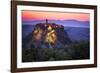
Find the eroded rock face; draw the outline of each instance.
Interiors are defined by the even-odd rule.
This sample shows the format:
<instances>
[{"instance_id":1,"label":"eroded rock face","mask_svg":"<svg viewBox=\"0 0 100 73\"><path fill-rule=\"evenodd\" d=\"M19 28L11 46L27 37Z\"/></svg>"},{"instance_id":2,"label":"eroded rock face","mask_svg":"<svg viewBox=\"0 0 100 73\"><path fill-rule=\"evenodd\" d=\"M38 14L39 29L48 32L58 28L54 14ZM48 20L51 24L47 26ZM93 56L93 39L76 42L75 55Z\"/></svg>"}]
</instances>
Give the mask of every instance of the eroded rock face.
<instances>
[{"instance_id":1,"label":"eroded rock face","mask_svg":"<svg viewBox=\"0 0 100 73\"><path fill-rule=\"evenodd\" d=\"M36 24L31 34L27 36L24 40L24 42L23 46L29 48L30 48L30 45L34 46L32 47L35 48L65 48L67 44L68 45L70 42L71 44L71 41L67 33L64 29L64 26L53 23L49 23L47 22L45 23L40 23Z\"/></svg>"}]
</instances>

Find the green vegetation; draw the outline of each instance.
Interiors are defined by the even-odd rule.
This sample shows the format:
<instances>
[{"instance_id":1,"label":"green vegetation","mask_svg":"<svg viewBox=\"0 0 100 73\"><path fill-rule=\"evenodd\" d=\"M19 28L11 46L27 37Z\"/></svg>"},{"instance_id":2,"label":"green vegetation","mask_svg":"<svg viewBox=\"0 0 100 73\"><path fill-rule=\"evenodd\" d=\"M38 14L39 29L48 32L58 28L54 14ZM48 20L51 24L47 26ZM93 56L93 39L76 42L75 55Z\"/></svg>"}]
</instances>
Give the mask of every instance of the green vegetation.
<instances>
[{"instance_id":1,"label":"green vegetation","mask_svg":"<svg viewBox=\"0 0 100 73\"><path fill-rule=\"evenodd\" d=\"M89 59L89 56L90 52L89 54L90 49L89 51L90 47L89 48L90 44L89 41L79 41L81 42L76 42L72 44L71 43L71 48L73 52L74 56L73 54L73 59Z\"/></svg>"},{"instance_id":2,"label":"green vegetation","mask_svg":"<svg viewBox=\"0 0 100 73\"><path fill-rule=\"evenodd\" d=\"M89 59L89 42L87 41L82 41L78 42L75 42L69 45L65 48L59 49L55 48L49 49L51 48L43 48L45 49L38 48L34 48L33 45L31 49L23 49L22 54L23 54L22 57L23 58L22 61L25 62L30 62L45 61L53 61L68 60L75 60L79 59L77 60L82 59Z\"/></svg>"}]
</instances>

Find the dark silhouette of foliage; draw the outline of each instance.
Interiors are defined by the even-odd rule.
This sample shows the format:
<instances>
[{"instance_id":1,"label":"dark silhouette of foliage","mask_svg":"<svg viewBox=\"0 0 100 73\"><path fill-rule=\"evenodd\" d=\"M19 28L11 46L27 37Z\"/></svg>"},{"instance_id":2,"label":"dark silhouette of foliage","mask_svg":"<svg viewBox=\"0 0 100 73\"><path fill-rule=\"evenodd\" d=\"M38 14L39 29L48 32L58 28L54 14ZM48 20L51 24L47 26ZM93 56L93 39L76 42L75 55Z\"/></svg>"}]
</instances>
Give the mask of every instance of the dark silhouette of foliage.
<instances>
[{"instance_id":1,"label":"dark silhouette of foliage","mask_svg":"<svg viewBox=\"0 0 100 73\"><path fill-rule=\"evenodd\" d=\"M42 49L44 48L41 48L37 47L39 48L34 48L34 45L32 45L30 49L23 49L22 53L23 51L22 55L23 53L22 58L23 58L22 61L25 62L29 62L44 61L53 61L68 60L74 60L85 59L89 59L89 53L90 55L89 50L90 52L89 47L90 49L89 44L89 42L87 41L79 41L81 42L76 42L71 44L65 48L59 49L55 49L53 48L49 49L51 48L46 48Z\"/></svg>"},{"instance_id":2,"label":"dark silhouette of foliage","mask_svg":"<svg viewBox=\"0 0 100 73\"><path fill-rule=\"evenodd\" d=\"M89 53L90 54L89 52L90 50L89 43L90 45L89 41L79 41L81 42L74 43L69 47L72 49L73 55L73 59L89 59L89 55L90 57Z\"/></svg>"}]
</instances>

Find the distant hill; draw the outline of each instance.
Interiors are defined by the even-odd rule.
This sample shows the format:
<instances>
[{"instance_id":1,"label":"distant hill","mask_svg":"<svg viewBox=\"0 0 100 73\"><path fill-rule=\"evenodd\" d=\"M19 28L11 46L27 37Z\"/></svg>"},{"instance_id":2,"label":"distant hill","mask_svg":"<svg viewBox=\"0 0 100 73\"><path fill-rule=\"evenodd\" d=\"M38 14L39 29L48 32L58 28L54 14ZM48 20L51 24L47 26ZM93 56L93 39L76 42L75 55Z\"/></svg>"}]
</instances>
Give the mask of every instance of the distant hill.
<instances>
[{"instance_id":1,"label":"distant hill","mask_svg":"<svg viewBox=\"0 0 100 73\"><path fill-rule=\"evenodd\" d=\"M67 32L69 36L72 41L78 41L85 40L89 40L90 36L89 32L90 34L90 29L88 28L76 27L65 27L65 31Z\"/></svg>"},{"instance_id":2,"label":"distant hill","mask_svg":"<svg viewBox=\"0 0 100 73\"><path fill-rule=\"evenodd\" d=\"M34 25L22 25L22 37L24 38L30 34L34 29Z\"/></svg>"},{"instance_id":3,"label":"distant hill","mask_svg":"<svg viewBox=\"0 0 100 73\"><path fill-rule=\"evenodd\" d=\"M89 28L90 24L89 26L90 22L88 21L84 21L70 20L50 20L47 22L54 23L55 23L59 25L59 24L67 27L80 27ZM41 23L45 23L45 20L32 20L28 21L23 21L23 25L34 25L40 22Z\"/></svg>"}]
</instances>

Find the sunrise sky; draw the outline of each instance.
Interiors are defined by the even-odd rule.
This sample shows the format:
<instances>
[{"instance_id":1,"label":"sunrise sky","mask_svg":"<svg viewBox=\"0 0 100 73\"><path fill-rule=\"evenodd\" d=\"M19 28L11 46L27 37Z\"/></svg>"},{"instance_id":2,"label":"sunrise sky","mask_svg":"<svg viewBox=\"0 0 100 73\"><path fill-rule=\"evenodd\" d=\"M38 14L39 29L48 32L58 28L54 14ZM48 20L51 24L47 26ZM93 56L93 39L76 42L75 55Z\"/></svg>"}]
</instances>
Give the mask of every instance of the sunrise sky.
<instances>
[{"instance_id":1,"label":"sunrise sky","mask_svg":"<svg viewBox=\"0 0 100 73\"><path fill-rule=\"evenodd\" d=\"M42 20L46 19L53 20L72 20L85 21L89 21L90 17L88 13L66 13L62 12L64 13L60 12L49 12L35 11L29 11L26 10L22 11L22 20Z\"/></svg>"}]
</instances>

